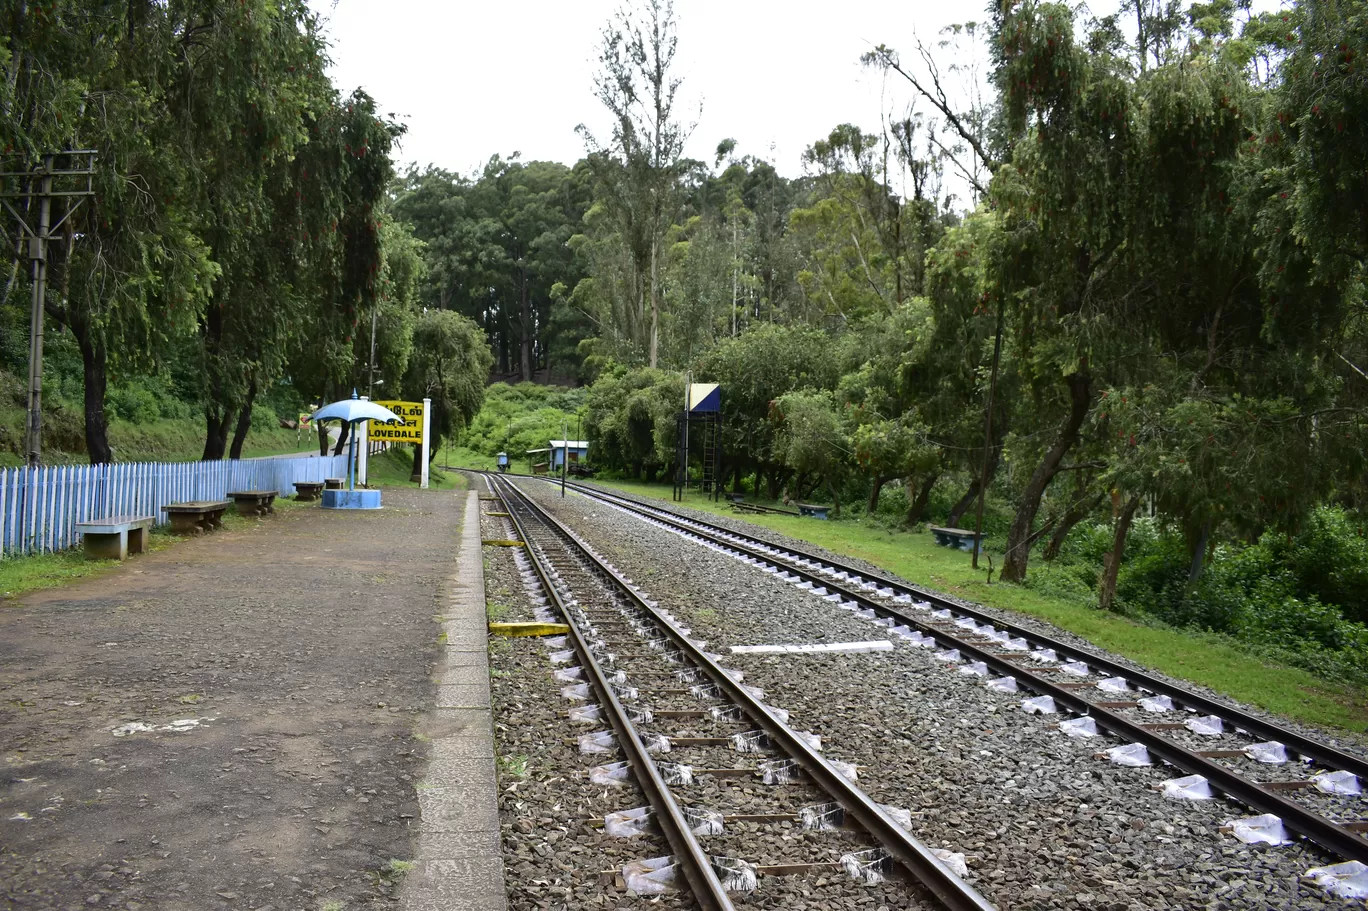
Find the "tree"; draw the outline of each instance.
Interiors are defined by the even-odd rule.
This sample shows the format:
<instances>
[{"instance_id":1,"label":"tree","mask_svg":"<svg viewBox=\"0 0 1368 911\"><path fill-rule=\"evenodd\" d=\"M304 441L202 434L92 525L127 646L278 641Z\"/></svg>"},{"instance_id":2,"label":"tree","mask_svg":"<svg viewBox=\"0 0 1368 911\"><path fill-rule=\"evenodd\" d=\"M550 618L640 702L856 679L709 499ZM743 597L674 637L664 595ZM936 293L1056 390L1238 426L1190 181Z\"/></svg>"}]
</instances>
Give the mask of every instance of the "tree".
<instances>
[{"instance_id":1,"label":"tree","mask_svg":"<svg viewBox=\"0 0 1368 911\"><path fill-rule=\"evenodd\" d=\"M833 500L835 516L840 514L840 486L851 463L851 445L842 425L832 394L827 391L804 390L786 394L773 404L771 418L777 426L775 446L776 454L783 463L801 475L809 474L824 482Z\"/></svg>"},{"instance_id":2,"label":"tree","mask_svg":"<svg viewBox=\"0 0 1368 911\"><path fill-rule=\"evenodd\" d=\"M403 387L404 394L412 400L431 399L428 447L430 455L434 458L442 440L454 436L471 422L483 402L486 384L493 358L483 333L473 321L451 311L428 310L418 319L413 334L412 350ZM415 447L413 475L419 476L421 447Z\"/></svg>"},{"instance_id":3,"label":"tree","mask_svg":"<svg viewBox=\"0 0 1368 911\"><path fill-rule=\"evenodd\" d=\"M672 0L640 0L638 6L624 7L603 31L595 92L614 120L610 141L601 142L582 124L578 129L590 151L590 163L598 180L602 205L606 208L630 264L628 291L636 327L634 335L648 352L648 366L657 367L662 298L661 277L664 238L679 203L679 183L684 168L683 147L692 128L676 120L675 105L682 80L672 72L678 37Z\"/></svg>"}]
</instances>

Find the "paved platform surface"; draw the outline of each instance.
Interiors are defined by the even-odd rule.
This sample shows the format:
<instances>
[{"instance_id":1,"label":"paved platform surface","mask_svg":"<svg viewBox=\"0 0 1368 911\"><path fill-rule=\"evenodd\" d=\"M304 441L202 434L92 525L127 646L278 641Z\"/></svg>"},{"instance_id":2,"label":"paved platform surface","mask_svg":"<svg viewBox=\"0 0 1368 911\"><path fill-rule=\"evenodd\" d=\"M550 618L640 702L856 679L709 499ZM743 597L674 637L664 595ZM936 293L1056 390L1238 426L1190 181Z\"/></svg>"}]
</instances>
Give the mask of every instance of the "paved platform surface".
<instances>
[{"instance_id":1,"label":"paved platform surface","mask_svg":"<svg viewBox=\"0 0 1368 911\"><path fill-rule=\"evenodd\" d=\"M139 557L83 582L0 604L0 907L20 909L120 908L132 911L316 911L321 908L392 909L400 896L414 909L502 908L492 752L487 705L477 516L466 492L385 490L385 509L367 514L284 504L276 514ZM471 810L487 794L489 816Z\"/></svg>"},{"instance_id":2,"label":"paved platform surface","mask_svg":"<svg viewBox=\"0 0 1368 911\"><path fill-rule=\"evenodd\" d=\"M455 563L444 587L442 621L445 643L439 664L436 706L424 727L430 735L430 759L418 788L421 824L416 867L406 878L401 898L401 911L503 911L506 905L500 837L493 731L491 718L484 575L477 492L470 491L467 498Z\"/></svg>"}]
</instances>

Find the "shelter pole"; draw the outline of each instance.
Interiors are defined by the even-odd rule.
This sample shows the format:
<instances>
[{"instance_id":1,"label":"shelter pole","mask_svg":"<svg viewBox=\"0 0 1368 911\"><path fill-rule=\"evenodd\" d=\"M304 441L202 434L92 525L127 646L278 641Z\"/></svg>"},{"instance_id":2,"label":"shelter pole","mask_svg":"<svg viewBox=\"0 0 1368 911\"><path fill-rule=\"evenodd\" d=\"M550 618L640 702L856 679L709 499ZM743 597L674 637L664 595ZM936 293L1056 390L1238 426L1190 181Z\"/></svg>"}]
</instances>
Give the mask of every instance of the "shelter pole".
<instances>
[{"instance_id":1,"label":"shelter pole","mask_svg":"<svg viewBox=\"0 0 1368 911\"><path fill-rule=\"evenodd\" d=\"M349 434L348 459L348 464L347 469L349 490L355 490L356 446L356 431L357 429L353 423L352 430L353 432Z\"/></svg>"},{"instance_id":2,"label":"shelter pole","mask_svg":"<svg viewBox=\"0 0 1368 911\"><path fill-rule=\"evenodd\" d=\"M421 489L429 489L429 455L431 419L431 398L423 398L422 432L421 455L422 462L421 467L421 478L420 485Z\"/></svg>"},{"instance_id":3,"label":"shelter pole","mask_svg":"<svg viewBox=\"0 0 1368 911\"><path fill-rule=\"evenodd\" d=\"M363 487L367 485L368 481L369 419L359 423L357 430L360 437L357 459L357 481ZM369 401L369 396L363 396L360 400Z\"/></svg>"},{"instance_id":4,"label":"shelter pole","mask_svg":"<svg viewBox=\"0 0 1368 911\"><path fill-rule=\"evenodd\" d=\"M568 463L568 417L563 420L563 435L561 493L561 497L564 498L566 489L566 474Z\"/></svg>"}]
</instances>

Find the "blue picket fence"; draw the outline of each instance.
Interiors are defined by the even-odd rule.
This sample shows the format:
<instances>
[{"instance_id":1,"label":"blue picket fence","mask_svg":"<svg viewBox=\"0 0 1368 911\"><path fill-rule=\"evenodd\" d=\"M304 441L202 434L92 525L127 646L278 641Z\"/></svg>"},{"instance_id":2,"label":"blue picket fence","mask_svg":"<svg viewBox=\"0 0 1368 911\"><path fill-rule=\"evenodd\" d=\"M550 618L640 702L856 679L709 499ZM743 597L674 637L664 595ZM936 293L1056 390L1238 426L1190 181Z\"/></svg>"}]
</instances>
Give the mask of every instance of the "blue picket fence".
<instances>
[{"instance_id":1,"label":"blue picket fence","mask_svg":"<svg viewBox=\"0 0 1368 911\"><path fill-rule=\"evenodd\" d=\"M274 490L281 496L292 494L294 481L321 481L331 477L342 477L346 469L346 455L319 458L284 458L207 462L56 466L0 470L0 554L9 555L59 551L81 543L75 527L79 522L116 516L153 516L159 525L167 521L162 506L177 502L224 499L229 490Z\"/></svg>"}]
</instances>

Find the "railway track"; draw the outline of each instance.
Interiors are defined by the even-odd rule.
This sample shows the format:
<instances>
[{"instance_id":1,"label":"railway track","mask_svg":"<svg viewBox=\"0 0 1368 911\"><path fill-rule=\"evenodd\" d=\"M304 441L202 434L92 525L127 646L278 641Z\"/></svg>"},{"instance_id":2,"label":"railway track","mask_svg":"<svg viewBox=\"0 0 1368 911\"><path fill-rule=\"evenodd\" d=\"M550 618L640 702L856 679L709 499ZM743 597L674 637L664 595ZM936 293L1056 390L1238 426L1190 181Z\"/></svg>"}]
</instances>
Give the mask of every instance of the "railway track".
<instances>
[{"instance_id":1,"label":"railway track","mask_svg":"<svg viewBox=\"0 0 1368 911\"><path fill-rule=\"evenodd\" d=\"M810 589L883 625L912 635L961 666L999 675L994 682L1050 699L1049 708L1075 717L1064 722L1090 724L1130 745L1142 746L1148 756L1170 765L1258 813L1275 815L1290 832L1303 836L1333 856L1368 864L1368 822L1361 818L1330 818L1299 802L1297 795L1317 785L1312 775L1284 781L1258 780L1231 767L1257 748L1281 749L1291 760L1300 759L1309 771L1368 779L1368 761L1087 650L891 578L795 547L785 546L578 483L575 491ZM1189 729L1194 719L1240 740L1235 748L1203 750L1186 747L1172 734Z\"/></svg>"},{"instance_id":2,"label":"railway track","mask_svg":"<svg viewBox=\"0 0 1368 911\"><path fill-rule=\"evenodd\" d=\"M985 911L993 906L904 828L893 809L874 802L823 756L811 737L788 726L785 713L762 702L763 694L742 682L740 673L727 668L587 545L503 477L486 476L492 491L501 498L510 535L523 543L540 588L571 629L567 639L578 665L563 669L562 679L584 680L583 710L608 723L611 730L585 736L619 751L650 805L614 823L649 817L673 851L670 861L700 908L732 909L729 891L753 889L767 877L824 873L834 883L849 873L852 889L882 882L904 893L898 907ZM776 844L816 848L817 856L754 865L738 855L758 828L771 824L795 825L822 834L807 840L782 839ZM775 785L763 799L774 804L763 808L742 788L730 788L732 806L701 808L691 799L689 786L704 778ZM757 758L756 765L711 768L685 762L693 754L714 765L731 750Z\"/></svg>"}]
</instances>

